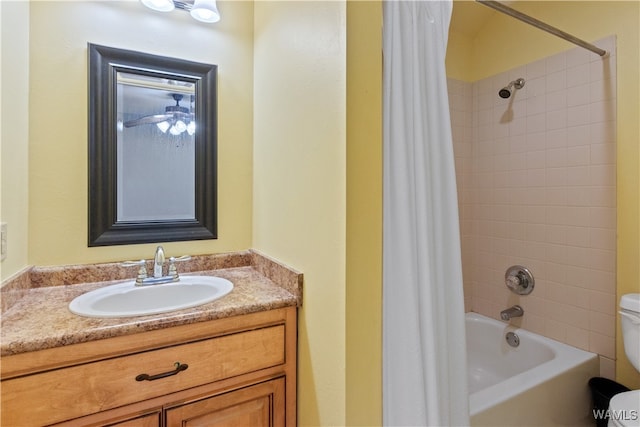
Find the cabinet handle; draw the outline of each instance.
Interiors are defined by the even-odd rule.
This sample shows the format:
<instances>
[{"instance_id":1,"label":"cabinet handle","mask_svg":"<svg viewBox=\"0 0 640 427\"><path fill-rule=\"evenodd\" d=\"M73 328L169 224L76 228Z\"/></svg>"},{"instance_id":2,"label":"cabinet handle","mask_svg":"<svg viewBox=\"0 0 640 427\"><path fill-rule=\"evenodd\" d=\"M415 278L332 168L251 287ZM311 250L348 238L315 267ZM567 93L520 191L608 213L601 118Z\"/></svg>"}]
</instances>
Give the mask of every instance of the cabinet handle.
<instances>
[{"instance_id":1,"label":"cabinet handle","mask_svg":"<svg viewBox=\"0 0 640 427\"><path fill-rule=\"evenodd\" d=\"M142 374L135 377L136 381L152 381L163 378L175 375L182 371L186 370L189 366L186 364L182 364L179 362L175 362L175 369L171 371L154 375Z\"/></svg>"}]
</instances>

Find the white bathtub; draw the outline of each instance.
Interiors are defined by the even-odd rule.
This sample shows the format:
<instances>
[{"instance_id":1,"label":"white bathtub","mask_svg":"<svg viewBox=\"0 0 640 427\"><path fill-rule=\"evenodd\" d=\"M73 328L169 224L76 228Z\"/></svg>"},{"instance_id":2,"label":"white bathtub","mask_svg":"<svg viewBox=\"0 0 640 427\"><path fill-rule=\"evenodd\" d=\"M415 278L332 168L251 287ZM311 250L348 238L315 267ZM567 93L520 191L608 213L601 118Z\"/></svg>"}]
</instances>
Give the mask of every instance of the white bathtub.
<instances>
[{"instance_id":1,"label":"white bathtub","mask_svg":"<svg viewBox=\"0 0 640 427\"><path fill-rule=\"evenodd\" d=\"M475 313L467 313L466 318L469 388L469 403L472 426L488 425L492 426L505 425L511 426L562 425L588 426L593 424L588 379L599 375L599 364L597 355L558 342ZM508 345L504 336L510 331L515 332L520 340L519 346L515 348Z\"/></svg>"}]
</instances>

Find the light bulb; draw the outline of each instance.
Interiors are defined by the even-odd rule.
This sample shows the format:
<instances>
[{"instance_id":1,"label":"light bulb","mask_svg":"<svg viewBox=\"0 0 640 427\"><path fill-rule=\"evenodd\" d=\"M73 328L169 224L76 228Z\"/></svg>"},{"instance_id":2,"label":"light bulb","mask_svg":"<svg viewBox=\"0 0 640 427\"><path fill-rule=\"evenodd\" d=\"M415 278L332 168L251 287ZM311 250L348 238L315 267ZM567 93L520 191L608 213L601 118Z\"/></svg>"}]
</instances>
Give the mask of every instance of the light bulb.
<instances>
[{"instance_id":1,"label":"light bulb","mask_svg":"<svg viewBox=\"0 0 640 427\"><path fill-rule=\"evenodd\" d=\"M157 11L166 12L172 11L175 7L175 6L172 0L141 0L142 4L149 8Z\"/></svg>"},{"instance_id":2,"label":"light bulb","mask_svg":"<svg viewBox=\"0 0 640 427\"><path fill-rule=\"evenodd\" d=\"M220 14L216 5L216 0L195 0L195 1L190 13L193 18L199 21L209 23L214 23L220 21Z\"/></svg>"},{"instance_id":3,"label":"light bulb","mask_svg":"<svg viewBox=\"0 0 640 427\"><path fill-rule=\"evenodd\" d=\"M166 133L170 126L170 125L167 121L164 121L157 123L157 127L164 133Z\"/></svg>"},{"instance_id":4,"label":"light bulb","mask_svg":"<svg viewBox=\"0 0 640 427\"><path fill-rule=\"evenodd\" d=\"M177 120L174 126L179 132L180 133L185 132L183 131L187 130L187 125L181 120Z\"/></svg>"},{"instance_id":5,"label":"light bulb","mask_svg":"<svg viewBox=\"0 0 640 427\"><path fill-rule=\"evenodd\" d=\"M193 135L195 133L196 127L195 121L191 121L187 126L187 129L186 129L189 135Z\"/></svg>"},{"instance_id":6,"label":"light bulb","mask_svg":"<svg viewBox=\"0 0 640 427\"><path fill-rule=\"evenodd\" d=\"M169 129L169 132L170 134L175 136L180 135L181 131L177 129L175 125Z\"/></svg>"}]
</instances>

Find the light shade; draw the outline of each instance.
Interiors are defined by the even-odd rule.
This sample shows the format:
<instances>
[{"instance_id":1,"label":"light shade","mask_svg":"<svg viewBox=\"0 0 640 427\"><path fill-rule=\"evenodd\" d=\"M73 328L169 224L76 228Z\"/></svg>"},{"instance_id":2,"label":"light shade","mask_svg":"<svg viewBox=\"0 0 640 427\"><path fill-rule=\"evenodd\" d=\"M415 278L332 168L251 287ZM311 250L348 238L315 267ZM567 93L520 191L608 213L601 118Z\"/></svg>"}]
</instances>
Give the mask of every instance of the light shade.
<instances>
[{"instance_id":1,"label":"light shade","mask_svg":"<svg viewBox=\"0 0 640 427\"><path fill-rule=\"evenodd\" d=\"M169 122L168 121L165 121L157 123L157 127L164 133L166 133L170 126L171 126Z\"/></svg>"},{"instance_id":2,"label":"light shade","mask_svg":"<svg viewBox=\"0 0 640 427\"><path fill-rule=\"evenodd\" d=\"M141 0L142 3L149 8L157 11L166 12L172 11L175 7L173 0Z\"/></svg>"},{"instance_id":3,"label":"light shade","mask_svg":"<svg viewBox=\"0 0 640 427\"><path fill-rule=\"evenodd\" d=\"M194 122L193 120L189 122L186 129L189 135L193 135L195 133L196 127L195 120Z\"/></svg>"},{"instance_id":4,"label":"light shade","mask_svg":"<svg viewBox=\"0 0 640 427\"><path fill-rule=\"evenodd\" d=\"M199 21L208 23L212 23L216 22L220 20L220 14L216 4L216 0L195 0L195 1L190 13L193 18Z\"/></svg>"}]
</instances>

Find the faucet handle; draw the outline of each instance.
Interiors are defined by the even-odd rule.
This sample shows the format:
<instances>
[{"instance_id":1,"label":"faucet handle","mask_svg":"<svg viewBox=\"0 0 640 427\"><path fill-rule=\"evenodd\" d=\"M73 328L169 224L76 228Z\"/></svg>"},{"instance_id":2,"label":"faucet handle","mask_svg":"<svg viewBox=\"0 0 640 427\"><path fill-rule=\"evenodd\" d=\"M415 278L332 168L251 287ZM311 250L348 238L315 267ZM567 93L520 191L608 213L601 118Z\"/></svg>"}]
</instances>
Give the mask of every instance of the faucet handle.
<instances>
[{"instance_id":1,"label":"faucet handle","mask_svg":"<svg viewBox=\"0 0 640 427\"><path fill-rule=\"evenodd\" d=\"M515 265L508 268L505 274L505 284L511 291L519 295L528 295L534 290L535 280L530 270L525 267L519 265Z\"/></svg>"},{"instance_id":2,"label":"faucet handle","mask_svg":"<svg viewBox=\"0 0 640 427\"><path fill-rule=\"evenodd\" d=\"M122 267L138 266L140 267L138 271L136 279L136 283L142 283L143 280L147 278L146 264L146 260L142 260L138 261L125 261L120 264Z\"/></svg>"},{"instance_id":3,"label":"faucet handle","mask_svg":"<svg viewBox=\"0 0 640 427\"><path fill-rule=\"evenodd\" d=\"M169 260L169 268L168 275L172 277L174 281L178 281L179 280L179 276L175 265L176 262L182 262L187 261L191 259L191 256L187 255L182 255L184 256L176 257L170 257Z\"/></svg>"},{"instance_id":4,"label":"faucet handle","mask_svg":"<svg viewBox=\"0 0 640 427\"><path fill-rule=\"evenodd\" d=\"M124 261L120 263L121 266L126 267L135 266L146 265L146 261L144 260L140 260L138 261Z\"/></svg>"}]
</instances>

